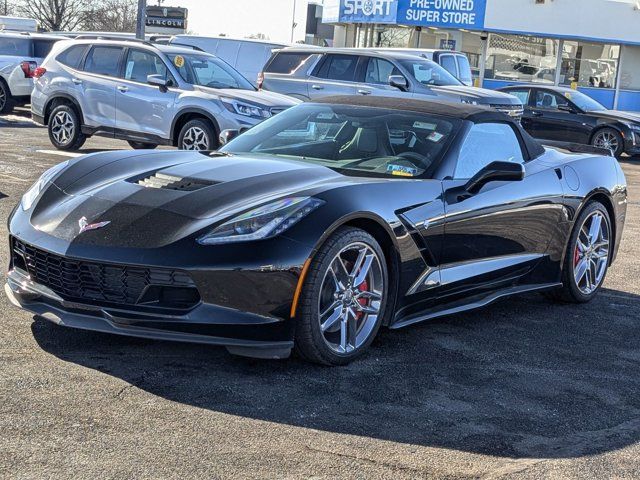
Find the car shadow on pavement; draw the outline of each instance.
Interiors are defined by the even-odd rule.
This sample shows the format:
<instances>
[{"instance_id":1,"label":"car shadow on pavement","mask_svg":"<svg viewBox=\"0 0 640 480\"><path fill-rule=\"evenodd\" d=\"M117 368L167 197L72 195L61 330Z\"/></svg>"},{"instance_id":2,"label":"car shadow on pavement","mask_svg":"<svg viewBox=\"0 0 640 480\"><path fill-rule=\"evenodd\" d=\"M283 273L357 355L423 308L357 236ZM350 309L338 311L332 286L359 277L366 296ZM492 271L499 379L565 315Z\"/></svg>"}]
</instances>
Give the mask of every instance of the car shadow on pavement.
<instances>
[{"instance_id":1,"label":"car shadow on pavement","mask_svg":"<svg viewBox=\"0 0 640 480\"><path fill-rule=\"evenodd\" d=\"M37 318L32 326L34 338L44 350L63 360L115 376L149 393L174 401L218 412L327 431L512 458L571 458L616 450L640 440L640 296L605 289L588 305L557 305L537 295L511 299L475 312L441 319L399 331L382 331L367 356L344 368L324 368L293 359L286 361L263 361L230 357L223 349L197 345L158 342L66 329Z\"/></svg>"}]
</instances>

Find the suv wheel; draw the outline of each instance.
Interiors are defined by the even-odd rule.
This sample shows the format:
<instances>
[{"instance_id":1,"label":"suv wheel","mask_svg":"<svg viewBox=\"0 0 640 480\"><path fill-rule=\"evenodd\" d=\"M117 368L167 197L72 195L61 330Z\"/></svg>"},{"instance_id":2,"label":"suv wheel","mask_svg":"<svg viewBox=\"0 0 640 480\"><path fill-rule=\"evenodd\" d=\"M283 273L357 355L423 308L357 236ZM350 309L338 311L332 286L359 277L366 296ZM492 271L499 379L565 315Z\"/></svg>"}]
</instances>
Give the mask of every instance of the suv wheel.
<instances>
[{"instance_id":1,"label":"suv wheel","mask_svg":"<svg viewBox=\"0 0 640 480\"><path fill-rule=\"evenodd\" d=\"M67 105L60 105L51 112L48 123L48 130L50 141L56 149L63 150L79 150L86 141L86 136L82 134L79 118L75 110Z\"/></svg>"},{"instance_id":2,"label":"suv wheel","mask_svg":"<svg viewBox=\"0 0 640 480\"><path fill-rule=\"evenodd\" d=\"M141 142L133 141L127 141L130 146L130 147L136 150L143 150L141 149L151 150L157 148L157 144Z\"/></svg>"},{"instance_id":3,"label":"suv wheel","mask_svg":"<svg viewBox=\"0 0 640 480\"><path fill-rule=\"evenodd\" d=\"M205 120L195 119L186 123L181 130L178 139L178 148L182 150L192 150L201 151L214 150L218 148L218 143L215 135L215 131L211 123Z\"/></svg>"},{"instance_id":4,"label":"suv wheel","mask_svg":"<svg viewBox=\"0 0 640 480\"><path fill-rule=\"evenodd\" d=\"M4 82L0 80L0 114L10 113L13 109L14 104L8 88Z\"/></svg>"}]
</instances>

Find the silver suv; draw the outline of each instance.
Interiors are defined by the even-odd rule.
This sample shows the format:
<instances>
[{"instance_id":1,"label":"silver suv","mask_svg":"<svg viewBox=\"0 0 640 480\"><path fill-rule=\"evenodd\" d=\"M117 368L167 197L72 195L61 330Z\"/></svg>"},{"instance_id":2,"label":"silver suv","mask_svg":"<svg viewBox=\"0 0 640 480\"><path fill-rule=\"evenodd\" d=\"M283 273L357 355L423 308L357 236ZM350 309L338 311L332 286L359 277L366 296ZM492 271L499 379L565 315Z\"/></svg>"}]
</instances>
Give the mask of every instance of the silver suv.
<instances>
[{"instance_id":1,"label":"silver suv","mask_svg":"<svg viewBox=\"0 0 640 480\"><path fill-rule=\"evenodd\" d=\"M54 43L60 40L64 37L25 33L0 33L0 114L10 113L15 106L27 104L33 87L33 78L43 60L51 50Z\"/></svg>"},{"instance_id":2,"label":"silver suv","mask_svg":"<svg viewBox=\"0 0 640 480\"><path fill-rule=\"evenodd\" d=\"M426 99L462 103L487 105L518 119L523 115L523 106L519 99L511 95L491 90L466 86L437 63L420 56L403 52L341 48L329 49L293 47L275 51L258 79L258 86L263 89L289 95L306 101L329 95L377 95L421 98Z\"/></svg>"},{"instance_id":3,"label":"silver suv","mask_svg":"<svg viewBox=\"0 0 640 480\"><path fill-rule=\"evenodd\" d=\"M59 42L42 64L31 98L32 114L35 121L48 127L50 140L55 147L62 150L77 150L91 135L102 135L127 140L133 148L154 148L159 145L171 145L190 150L211 150L217 148L219 135L224 130L244 131L300 101L275 93L259 92L241 75L226 63L212 55L190 48L158 45L142 41L90 39Z\"/></svg>"}]
</instances>

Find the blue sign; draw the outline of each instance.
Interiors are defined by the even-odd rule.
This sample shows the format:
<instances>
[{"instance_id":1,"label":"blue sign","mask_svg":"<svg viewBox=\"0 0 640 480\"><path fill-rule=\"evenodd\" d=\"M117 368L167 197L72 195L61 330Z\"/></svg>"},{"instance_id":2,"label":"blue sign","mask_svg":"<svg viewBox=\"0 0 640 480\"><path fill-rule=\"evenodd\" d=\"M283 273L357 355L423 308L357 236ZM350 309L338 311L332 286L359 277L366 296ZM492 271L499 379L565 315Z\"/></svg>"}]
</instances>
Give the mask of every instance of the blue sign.
<instances>
[{"instance_id":1,"label":"blue sign","mask_svg":"<svg viewBox=\"0 0 640 480\"><path fill-rule=\"evenodd\" d=\"M447 50L456 50L456 40L446 39L440 39L440 49Z\"/></svg>"},{"instance_id":2,"label":"blue sign","mask_svg":"<svg viewBox=\"0 0 640 480\"><path fill-rule=\"evenodd\" d=\"M402 25L408 25L431 26L443 28L460 28L483 29L486 9L486 0L402 0L398 8L396 23Z\"/></svg>"},{"instance_id":3,"label":"blue sign","mask_svg":"<svg viewBox=\"0 0 640 480\"><path fill-rule=\"evenodd\" d=\"M397 19L398 5L398 0L341 0L339 18L340 22L349 23L367 23L390 24L395 24Z\"/></svg>"}]
</instances>

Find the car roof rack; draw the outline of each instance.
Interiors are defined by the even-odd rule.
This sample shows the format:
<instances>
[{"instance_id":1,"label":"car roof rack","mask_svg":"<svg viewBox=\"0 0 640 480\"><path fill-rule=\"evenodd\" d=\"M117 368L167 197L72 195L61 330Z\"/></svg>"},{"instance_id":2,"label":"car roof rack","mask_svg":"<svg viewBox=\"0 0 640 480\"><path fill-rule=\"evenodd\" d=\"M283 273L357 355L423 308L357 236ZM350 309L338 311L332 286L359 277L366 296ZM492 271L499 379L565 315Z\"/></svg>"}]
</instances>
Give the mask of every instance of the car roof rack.
<instances>
[{"instance_id":1,"label":"car roof rack","mask_svg":"<svg viewBox=\"0 0 640 480\"><path fill-rule=\"evenodd\" d=\"M101 35L79 35L73 38L76 40L108 40L113 41L132 42L139 43L151 46L155 45L151 42L146 40L134 38L121 37L117 36Z\"/></svg>"}]
</instances>

